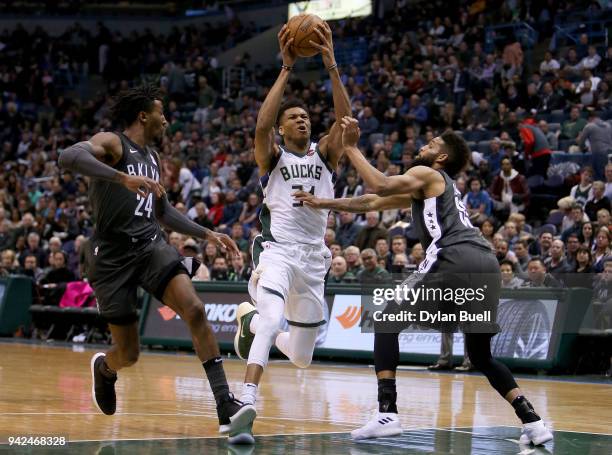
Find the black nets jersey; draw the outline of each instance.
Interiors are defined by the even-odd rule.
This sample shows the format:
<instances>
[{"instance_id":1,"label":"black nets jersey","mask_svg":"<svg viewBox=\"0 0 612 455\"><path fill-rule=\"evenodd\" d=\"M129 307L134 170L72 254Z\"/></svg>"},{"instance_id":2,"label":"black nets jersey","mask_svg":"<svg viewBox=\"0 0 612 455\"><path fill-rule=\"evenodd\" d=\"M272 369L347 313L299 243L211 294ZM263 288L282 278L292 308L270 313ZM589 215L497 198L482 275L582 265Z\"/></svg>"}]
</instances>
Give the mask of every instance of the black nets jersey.
<instances>
[{"instance_id":1,"label":"black nets jersey","mask_svg":"<svg viewBox=\"0 0 612 455\"><path fill-rule=\"evenodd\" d=\"M161 234L161 228L155 216L156 196L151 192L145 198L129 190L121 184L97 179L92 179L90 186L89 195L96 227L96 236L101 239L123 241L129 238L134 242L147 239L152 239ZM148 177L156 181L160 181L160 164L157 160L155 152L149 147L142 148L133 142L122 133L116 133L120 138L122 146L122 154L121 158L114 168L127 174Z\"/></svg>"},{"instance_id":2,"label":"black nets jersey","mask_svg":"<svg viewBox=\"0 0 612 455\"><path fill-rule=\"evenodd\" d=\"M426 252L426 259L419 265L419 272L427 272L437 258L438 252L443 248L459 244L472 245L490 252L491 247L481 234L479 230L471 224L467 211L461 199L461 195L454 182L444 171L439 171L445 180L445 190L440 196L423 199L412 199L412 216L415 232Z\"/></svg>"}]
</instances>

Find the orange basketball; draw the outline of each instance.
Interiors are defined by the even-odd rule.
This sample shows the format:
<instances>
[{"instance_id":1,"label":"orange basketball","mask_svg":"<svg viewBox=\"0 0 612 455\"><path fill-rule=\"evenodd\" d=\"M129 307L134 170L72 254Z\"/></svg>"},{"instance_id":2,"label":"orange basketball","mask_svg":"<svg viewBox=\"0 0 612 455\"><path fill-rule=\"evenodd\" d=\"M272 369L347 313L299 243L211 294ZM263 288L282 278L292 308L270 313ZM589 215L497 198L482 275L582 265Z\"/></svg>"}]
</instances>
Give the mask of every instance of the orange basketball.
<instances>
[{"instance_id":1,"label":"orange basketball","mask_svg":"<svg viewBox=\"0 0 612 455\"><path fill-rule=\"evenodd\" d=\"M311 57L317 54L319 50L311 45L309 41L312 40L313 42L321 44L321 40L314 30L315 26L324 23L322 19L316 15L312 14L301 14L291 18L287 24L291 36L294 40L292 45L292 49L299 57Z\"/></svg>"}]
</instances>

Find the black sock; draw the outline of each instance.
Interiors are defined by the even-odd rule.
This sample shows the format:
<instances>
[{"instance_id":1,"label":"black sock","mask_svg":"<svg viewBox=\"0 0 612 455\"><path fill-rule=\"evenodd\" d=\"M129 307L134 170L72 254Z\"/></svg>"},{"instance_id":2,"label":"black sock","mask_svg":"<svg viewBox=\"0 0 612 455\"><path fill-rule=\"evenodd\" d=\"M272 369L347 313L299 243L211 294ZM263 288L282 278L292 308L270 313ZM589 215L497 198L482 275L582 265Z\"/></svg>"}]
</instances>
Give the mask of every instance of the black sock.
<instances>
[{"instance_id":1,"label":"black sock","mask_svg":"<svg viewBox=\"0 0 612 455\"><path fill-rule=\"evenodd\" d=\"M512 401L512 405L515 410L516 415L519 417L523 424L533 422L540 420L540 416L536 414L534 409L530 402L523 396L519 396Z\"/></svg>"},{"instance_id":2,"label":"black sock","mask_svg":"<svg viewBox=\"0 0 612 455\"><path fill-rule=\"evenodd\" d=\"M217 403L218 404L223 401L228 397L230 391L229 388L224 371L221 357L216 357L202 363L204 368L210 385Z\"/></svg>"},{"instance_id":3,"label":"black sock","mask_svg":"<svg viewBox=\"0 0 612 455\"><path fill-rule=\"evenodd\" d=\"M110 369L106 363L104 358L100 363L99 370L102 375L106 378L111 380L117 378L117 374L116 371Z\"/></svg>"},{"instance_id":4,"label":"black sock","mask_svg":"<svg viewBox=\"0 0 612 455\"><path fill-rule=\"evenodd\" d=\"M396 388L396 379L378 379L378 392L379 412L390 413L398 413L396 402L397 397Z\"/></svg>"}]
</instances>

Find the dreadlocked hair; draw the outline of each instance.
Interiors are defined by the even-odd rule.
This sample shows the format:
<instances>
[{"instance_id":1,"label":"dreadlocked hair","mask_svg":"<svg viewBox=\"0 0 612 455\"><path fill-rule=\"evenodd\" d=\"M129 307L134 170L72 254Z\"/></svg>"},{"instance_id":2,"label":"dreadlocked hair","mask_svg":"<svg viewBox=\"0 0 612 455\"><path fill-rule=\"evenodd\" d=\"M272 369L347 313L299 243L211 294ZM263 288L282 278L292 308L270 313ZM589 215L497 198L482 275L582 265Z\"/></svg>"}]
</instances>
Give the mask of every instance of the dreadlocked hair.
<instances>
[{"instance_id":1,"label":"dreadlocked hair","mask_svg":"<svg viewBox=\"0 0 612 455\"><path fill-rule=\"evenodd\" d=\"M127 89L116 95L110 108L111 120L120 127L128 127L136 121L140 112L151 112L155 100L161 100L162 98L159 88L150 84L144 84L139 86Z\"/></svg>"}]
</instances>

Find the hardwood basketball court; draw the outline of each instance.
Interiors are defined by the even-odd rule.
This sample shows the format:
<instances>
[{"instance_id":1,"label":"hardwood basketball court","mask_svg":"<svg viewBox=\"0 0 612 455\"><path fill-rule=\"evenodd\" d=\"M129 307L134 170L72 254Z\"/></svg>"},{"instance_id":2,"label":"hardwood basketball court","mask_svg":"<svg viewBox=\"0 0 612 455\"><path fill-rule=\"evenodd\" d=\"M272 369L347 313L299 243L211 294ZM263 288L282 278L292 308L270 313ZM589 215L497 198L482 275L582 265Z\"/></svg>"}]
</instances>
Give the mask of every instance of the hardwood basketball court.
<instances>
[{"instance_id":1,"label":"hardwood basketball court","mask_svg":"<svg viewBox=\"0 0 612 455\"><path fill-rule=\"evenodd\" d=\"M555 439L542 448L518 446L519 422L510 406L501 400L482 375L474 374L432 373L418 369L400 371L398 375L398 401L404 433L401 437L355 443L350 440L349 431L365 423L375 408L377 389L373 369L363 366L318 363L306 370L298 370L287 362L271 362L265 374L257 405L259 415L254 426L257 442L255 447L229 447L225 438L219 438L213 398L201 367L195 355L143 353L135 366L121 372L117 383L118 409L115 416L101 415L92 403L89 361L94 351L78 346L74 348L0 342L0 452L27 453L52 450L56 453L232 453L369 454L373 453L500 454L612 454L612 382L585 382L544 378L519 378L519 383L538 411L555 432ZM9 436L65 436L69 443L64 447L47 448L8 446ZM244 362L226 359L225 366L232 391L239 391L244 371Z\"/></svg>"}]
</instances>

